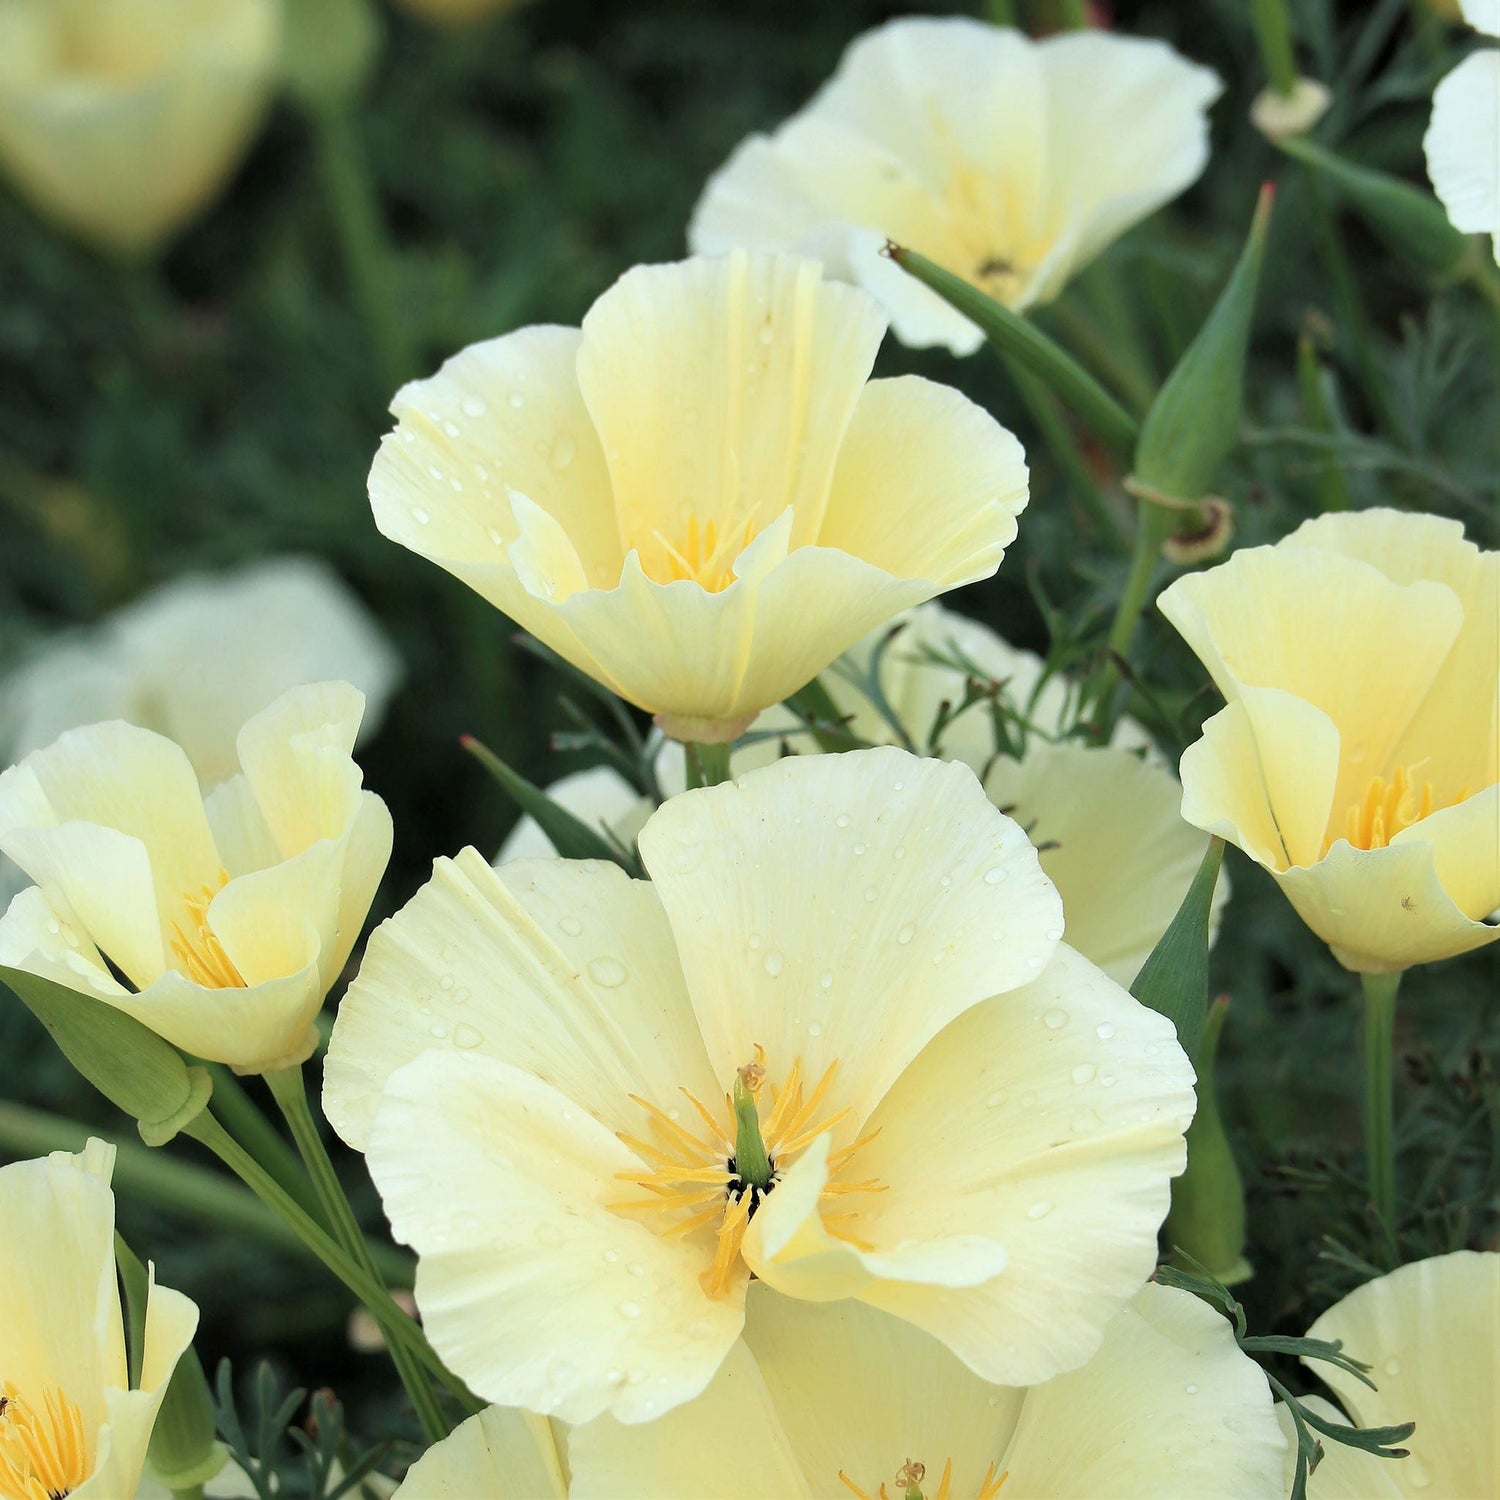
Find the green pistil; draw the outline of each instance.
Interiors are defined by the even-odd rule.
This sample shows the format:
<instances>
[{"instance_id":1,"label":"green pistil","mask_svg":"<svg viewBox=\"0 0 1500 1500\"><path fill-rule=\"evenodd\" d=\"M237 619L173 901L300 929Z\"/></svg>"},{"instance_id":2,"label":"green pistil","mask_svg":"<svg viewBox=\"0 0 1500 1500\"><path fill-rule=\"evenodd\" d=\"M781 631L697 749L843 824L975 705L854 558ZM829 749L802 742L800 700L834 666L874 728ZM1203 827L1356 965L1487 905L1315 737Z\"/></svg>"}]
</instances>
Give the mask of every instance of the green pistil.
<instances>
[{"instance_id":1,"label":"green pistil","mask_svg":"<svg viewBox=\"0 0 1500 1500\"><path fill-rule=\"evenodd\" d=\"M737 1125L734 1168L738 1178L745 1186L766 1190L772 1181L772 1165L762 1136L755 1093L745 1080L746 1069L741 1069L735 1079L732 1098Z\"/></svg>"}]
</instances>

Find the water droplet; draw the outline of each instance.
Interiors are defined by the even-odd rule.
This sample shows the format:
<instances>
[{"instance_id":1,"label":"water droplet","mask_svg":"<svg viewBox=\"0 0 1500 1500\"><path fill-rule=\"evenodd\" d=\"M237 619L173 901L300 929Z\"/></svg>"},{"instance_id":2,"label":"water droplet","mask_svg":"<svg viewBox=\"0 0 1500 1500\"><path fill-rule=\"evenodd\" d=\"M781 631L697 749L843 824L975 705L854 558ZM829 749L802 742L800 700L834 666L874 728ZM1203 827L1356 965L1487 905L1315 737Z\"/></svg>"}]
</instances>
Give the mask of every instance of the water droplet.
<instances>
[{"instance_id":1,"label":"water droplet","mask_svg":"<svg viewBox=\"0 0 1500 1500\"><path fill-rule=\"evenodd\" d=\"M1148 1057L1153 1057L1158 1055L1161 1050L1159 1044L1153 1043L1149 1043L1143 1048L1144 1055Z\"/></svg>"},{"instance_id":2,"label":"water droplet","mask_svg":"<svg viewBox=\"0 0 1500 1500\"><path fill-rule=\"evenodd\" d=\"M625 966L616 959L608 956L601 956L590 961L587 966L590 977L598 984L607 988L614 988L624 984L628 976Z\"/></svg>"},{"instance_id":3,"label":"water droplet","mask_svg":"<svg viewBox=\"0 0 1500 1500\"><path fill-rule=\"evenodd\" d=\"M471 993L467 987L459 987L455 992L452 998L455 1004L464 1004L470 999Z\"/></svg>"},{"instance_id":4,"label":"water droplet","mask_svg":"<svg viewBox=\"0 0 1500 1500\"><path fill-rule=\"evenodd\" d=\"M549 465L556 471L565 470L572 462L576 453L576 445L572 437L565 433L559 433L554 437L548 457Z\"/></svg>"},{"instance_id":5,"label":"water droplet","mask_svg":"<svg viewBox=\"0 0 1500 1500\"><path fill-rule=\"evenodd\" d=\"M1184 1388L1186 1395L1194 1395L1198 1393L1200 1387L1195 1383L1187 1383Z\"/></svg>"},{"instance_id":6,"label":"water droplet","mask_svg":"<svg viewBox=\"0 0 1500 1500\"><path fill-rule=\"evenodd\" d=\"M1103 1040L1108 1040L1114 1037L1116 1033L1116 1029L1114 1025L1107 1022L1102 1022L1096 1028L1096 1033L1099 1038Z\"/></svg>"},{"instance_id":7,"label":"water droplet","mask_svg":"<svg viewBox=\"0 0 1500 1500\"><path fill-rule=\"evenodd\" d=\"M419 506L412 506L410 509L410 515L418 524L424 526L430 523L431 519L431 514L426 508Z\"/></svg>"},{"instance_id":8,"label":"water droplet","mask_svg":"<svg viewBox=\"0 0 1500 1500\"><path fill-rule=\"evenodd\" d=\"M1097 1072L1095 1065L1088 1063L1080 1063L1072 1068L1070 1076L1073 1083L1077 1085L1083 1085L1093 1080Z\"/></svg>"},{"instance_id":9,"label":"water droplet","mask_svg":"<svg viewBox=\"0 0 1500 1500\"><path fill-rule=\"evenodd\" d=\"M564 1236L560 1228L555 1224L545 1221L536 1225L534 1232L536 1240L545 1247L555 1249L560 1247L564 1241Z\"/></svg>"},{"instance_id":10,"label":"water droplet","mask_svg":"<svg viewBox=\"0 0 1500 1500\"><path fill-rule=\"evenodd\" d=\"M438 1040L443 1040L447 1038L449 1034L449 1029L446 1025L440 1024L434 1024L430 1029L430 1033L432 1037Z\"/></svg>"},{"instance_id":11,"label":"water droplet","mask_svg":"<svg viewBox=\"0 0 1500 1500\"><path fill-rule=\"evenodd\" d=\"M850 819L847 814L840 813L835 820L836 826L841 829L849 826Z\"/></svg>"},{"instance_id":12,"label":"water droplet","mask_svg":"<svg viewBox=\"0 0 1500 1500\"><path fill-rule=\"evenodd\" d=\"M1027 958L1027 966L1032 969L1037 970L1041 969L1044 965L1044 959L1039 955L1032 955Z\"/></svg>"},{"instance_id":13,"label":"water droplet","mask_svg":"<svg viewBox=\"0 0 1500 1500\"><path fill-rule=\"evenodd\" d=\"M1046 935L1048 941L1055 942L1060 941L1064 933L1062 928L1055 927L1047 930Z\"/></svg>"},{"instance_id":14,"label":"water droplet","mask_svg":"<svg viewBox=\"0 0 1500 1500\"><path fill-rule=\"evenodd\" d=\"M639 1263L627 1263L627 1273L637 1278L644 1278L646 1271L644 1266Z\"/></svg>"},{"instance_id":15,"label":"water droplet","mask_svg":"<svg viewBox=\"0 0 1500 1500\"><path fill-rule=\"evenodd\" d=\"M1384 1362L1383 1369L1385 1373L1390 1376L1395 1376L1399 1374L1401 1370L1401 1364L1399 1359L1393 1357L1388 1359Z\"/></svg>"},{"instance_id":16,"label":"water droplet","mask_svg":"<svg viewBox=\"0 0 1500 1500\"><path fill-rule=\"evenodd\" d=\"M863 855L867 846L862 842L856 842L853 846L853 853L857 856Z\"/></svg>"},{"instance_id":17,"label":"water droplet","mask_svg":"<svg viewBox=\"0 0 1500 1500\"><path fill-rule=\"evenodd\" d=\"M443 974L439 981L440 988L446 991L454 989L455 981L453 975L449 974Z\"/></svg>"},{"instance_id":18,"label":"water droplet","mask_svg":"<svg viewBox=\"0 0 1500 1500\"><path fill-rule=\"evenodd\" d=\"M464 414L473 417L483 417L488 410L486 401L477 395L470 394L465 396L461 403L461 408Z\"/></svg>"},{"instance_id":19,"label":"water droplet","mask_svg":"<svg viewBox=\"0 0 1500 1500\"><path fill-rule=\"evenodd\" d=\"M766 974L773 979L779 977L783 969L783 957L776 949L766 953L763 963L763 967Z\"/></svg>"},{"instance_id":20,"label":"water droplet","mask_svg":"<svg viewBox=\"0 0 1500 1500\"><path fill-rule=\"evenodd\" d=\"M809 1023L807 1030L810 1037L815 1038L820 1037L823 1032L822 1024L816 1021Z\"/></svg>"},{"instance_id":21,"label":"water droplet","mask_svg":"<svg viewBox=\"0 0 1500 1500\"><path fill-rule=\"evenodd\" d=\"M451 438L457 438L460 434L460 430L456 423L445 419L442 425L444 433Z\"/></svg>"},{"instance_id":22,"label":"water droplet","mask_svg":"<svg viewBox=\"0 0 1500 1500\"><path fill-rule=\"evenodd\" d=\"M904 859L906 854L906 850L904 846L898 844L892 852L893 859L898 860Z\"/></svg>"},{"instance_id":23,"label":"water droplet","mask_svg":"<svg viewBox=\"0 0 1500 1500\"><path fill-rule=\"evenodd\" d=\"M58 935L61 930L60 925L55 918L48 918L46 925L47 931L53 935Z\"/></svg>"},{"instance_id":24,"label":"water droplet","mask_svg":"<svg viewBox=\"0 0 1500 1500\"><path fill-rule=\"evenodd\" d=\"M915 934L916 928L914 923L905 923L898 931L896 935L897 943L904 946L910 943Z\"/></svg>"},{"instance_id":25,"label":"water droplet","mask_svg":"<svg viewBox=\"0 0 1500 1500\"><path fill-rule=\"evenodd\" d=\"M1068 1014L1060 1008L1051 1008L1045 1012L1042 1019L1047 1029L1056 1030L1063 1028L1068 1023Z\"/></svg>"},{"instance_id":26,"label":"water droplet","mask_svg":"<svg viewBox=\"0 0 1500 1500\"><path fill-rule=\"evenodd\" d=\"M581 922L576 918L570 915L566 915L559 919L558 926L561 931L570 936L580 936L583 930Z\"/></svg>"},{"instance_id":27,"label":"water droplet","mask_svg":"<svg viewBox=\"0 0 1500 1500\"><path fill-rule=\"evenodd\" d=\"M616 1264L619 1260L619 1256L617 1252L611 1249L608 1249L603 1252L603 1259L608 1264Z\"/></svg>"},{"instance_id":28,"label":"water droplet","mask_svg":"<svg viewBox=\"0 0 1500 1500\"><path fill-rule=\"evenodd\" d=\"M448 482L451 489L456 493L462 493L462 483L457 477L451 477Z\"/></svg>"},{"instance_id":29,"label":"water droplet","mask_svg":"<svg viewBox=\"0 0 1500 1500\"><path fill-rule=\"evenodd\" d=\"M454 1028L453 1039L454 1045L461 1049L467 1050L475 1048L481 1045L484 1039L482 1033L467 1023L460 1023Z\"/></svg>"},{"instance_id":30,"label":"water droplet","mask_svg":"<svg viewBox=\"0 0 1500 1500\"><path fill-rule=\"evenodd\" d=\"M1053 1210L1053 1204L1049 1201L1044 1199L1034 1202L1027 1210L1027 1218L1034 1221L1045 1217Z\"/></svg>"},{"instance_id":31,"label":"water droplet","mask_svg":"<svg viewBox=\"0 0 1500 1500\"><path fill-rule=\"evenodd\" d=\"M519 392L512 392L508 398L508 403L512 409L521 409L524 405L524 396Z\"/></svg>"},{"instance_id":32,"label":"water droplet","mask_svg":"<svg viewBox=\"0 0 1500 1500\"><path fill-rule=\"evenodd\" d=\"M759 334L759 340L764 345L770 345L774 339L774 333L772 327L768 322L762 325Z\"/></svg>"},{"instance_id":33,"label":"water droplet","mask_svg":"<svg viewBox=\"0 0 1500 1500\"><path fill-rule=\"evenodd\" d=\"M893 790L900 793L904 788L904 781L898 780L893 783Z\"/></svg>"},{"instance_id":34,"label":"water droplet","mask_svg":"<svg viewBox=\"0 0 1500 1500\"><path fill-rule=\"evenodd\" d=\"M983 878L985 883L991 885L996 885L1002 882L1006 877L1006 870L1001 866L996 865L985 871Z\"/></svg>"},{"instance_id":35,"label":"water droplet","mask_svg":"<svg viewBox=\"0 0 1500 1500\"><path fill-rule=\"evenodd\" d=\"M751 933L748 938L748 945L752 951L759 950L762 946L764 941L762 937L759 933Z\"/></svg>"},{"instance_id":36,"label":"water droplet","mask_svg":"<svg viewBox=\"0 0 1500 1500\"><path fill-rule=\"evenodd\" d=\"M996 1090L989 1094L985 1100L986 1107L991 1108L996 1108L1005 1103L1008 1097L1008 1093L1004 1090Z\"/></svg>"},{"instance_id":37,"label":"water droplet","mask_svg":"<svg viewBox=\"0 0 1500 1500\"><path fill-rule=\"evenodd\" d=\"M939 879L939 887L945 890L951 887L952 883L951 877L944 876Z\"/></svg>"},{"instance_id":38,"label":"water droplet","mask_svg":"<svg viewBox=\"0 0 1500 1500\"><path fill-rule=\"evenodd\" d=\"M825 991L830 990L833 984L834 976L831 969L824 969L819 976L819 983L821 988Z\"/></svg>"},{"instance_id":39,"label":"water droplet","mask_svg":"<svg viewBox=\"0 0 1500 1500\"><path fill-rule=\"evenodd\" d=\"M1101 1076L1100 1081L1101 1086L1105 1088L1109 1088L1114 1086L1117 1080L1115 1075L1108 1073Z\"/></svg>"},{"instance_id":40,"label":"water droplet","mask_svg":"<svg viewBox=\"0 0 1500 1500\"><path fill-rule=\"evenodd\" d=\"M641 1305L633 1301L623 1301L617 1305L617 1310L620 1316L627 1320L634 1320L641 1316L642 1310Z\"/></svg>"},{"instance_id":41,"label":"water droplet","mask_svg":"<svg viewBox=\"0 0 1500 1500\"><path fill-rule=\"evenodd\" d=\"M864 892L864 900L868 903L874 903L878 898L878 888L874 886L868 886Z\"/></svg>"},{"instance_id":42,"label":"water droplet","mask_svg":"<svg viewBox=\"0 0 1500 1500\"><path fill-rule=\"evenodd\" d=\"M492 543L497 546L504 546L504 535L496 528L490 525L486 530L487 535Z\"/></svg>"}]
</instances>

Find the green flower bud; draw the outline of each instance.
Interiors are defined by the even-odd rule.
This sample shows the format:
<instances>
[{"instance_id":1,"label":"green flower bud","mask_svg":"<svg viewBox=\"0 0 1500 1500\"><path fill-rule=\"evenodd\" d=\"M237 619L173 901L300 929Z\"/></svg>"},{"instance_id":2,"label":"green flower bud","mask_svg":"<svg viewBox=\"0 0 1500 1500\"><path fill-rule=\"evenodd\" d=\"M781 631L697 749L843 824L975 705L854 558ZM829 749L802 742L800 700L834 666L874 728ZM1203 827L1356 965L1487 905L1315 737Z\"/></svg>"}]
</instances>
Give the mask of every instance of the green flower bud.
<instances>
[{"instance_id":1,"label":"green flower bud","mask_svg":"<svg viewBox=\"0 0 1500 1500\"><path fill-rule=\"evenodd\" d=\"M379 55L384 38L383 24L368 0L286 0L281 67L286 88L303 108L344 108L360 95Z\"/></svg>"},{"instance_id":2,"label":"green flower bud","mask_svg":"<svg viewBox=\"0 0 1500 1500\"><path fill-rule=\"evenodd\" d=\"M1166 381L1143 422L1135 452L1134 479L1138 486L1187 505L1202 499L1238 435L1246 352L1274 190L1269 184L1262 189L1244 250L1210 315Z\"/></svg>"},{"instance_id":3,"label":"green flower bud","mask_svg":"<svg viewBox=\"0 0 1500 1500\"><path fill-rule=\"evenodd\" d=\"M1318 174L1334 187L1390 248L1435 276L1444 277L1457 273L1470 251L1470 237L1454 229L1440 203L1428 192L1412 186L1388 174L1353 163L1300 137L1287 137L1277 141L1278 148Z\"/></svg>"},{"instance_id":4,"label":"green flower bud","mask_svg":"<svg viewBox=\"0 0 1500 1500\"><path fill-rule=\"evenodd\" d=\"M216 1476L226 1465L228 1450L217 1440L214 1407L204 1372L195 1350L189 1347L178 1360L153 1430L148 1455L150 1469L159 1482L174 1492L190 1492Z\"/></svg>"},{"instance_id":5,"label":"green flower bud","mask_svg":"<svg viewBox=\"0 0 1500 1500\"><path fill-rule=\"evenodd\" d=\"M142 1139L151 1146L164 1145L203 1111L212 1092L212 1081L204 1068L190 1067L172 1046L133 1018L100 999L84 995L51 980L23 970L0 966L0 978L39 1019L76 1070L120 1109L137 1120Z\"/></svg>"},{"instance_id":6,"label":"green flower bud","mask_svg":"<svg viewBox=\"0 0 1500 1500\"><path fill-rule=\"evenodd\" d=\"M1227 1286L1249 1278L1253 1271L1243 1254L1246 1236L1246 1215L1242 1179L1224 1131L1216 1097L1214 1074L1217 1046L1230 1003L1223 996L1210 1008L1201 1041L1193 1059L1197 1075L1198 1110L1187 1134L1188 1159L1186 1171L1172 1183L1171 1207L1166 1223L1167 1239L1176 1251L1182 1251Z\"/></svg>"}]
</instances>

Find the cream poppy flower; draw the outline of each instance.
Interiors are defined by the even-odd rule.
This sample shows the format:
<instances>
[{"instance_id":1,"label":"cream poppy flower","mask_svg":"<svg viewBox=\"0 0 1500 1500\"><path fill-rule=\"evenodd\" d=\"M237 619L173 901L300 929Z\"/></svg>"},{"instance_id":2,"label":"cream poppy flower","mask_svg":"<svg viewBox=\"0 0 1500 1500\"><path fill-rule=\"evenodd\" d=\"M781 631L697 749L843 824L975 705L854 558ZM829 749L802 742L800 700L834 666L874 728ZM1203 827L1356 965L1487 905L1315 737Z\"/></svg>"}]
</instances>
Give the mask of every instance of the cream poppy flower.
<instances>
[{"instance_id":1,"label":"cream poppy flower","mask_svg":"<svg viewBox=\"0 0 1500 1500\"><path fill-rule=\"evenodd\" d=\"M674 797L652 816L638 840L649 884L604 863L539 860L493 869L473 850L437 864L432 882L374 936L335 1025L325 1072L324 1109L342 1137L365 1153L397 1237L418 1251L416 1298L435 1349L484 1398L581 1422L603 1413L645 1421L701 1392L739 1335L749 1273L793 1298L867 1300L933 1333L988 1379L1025 1384L1080 1364L1097 1349L1104 1325L1150 1273L1172 1175L1182 1170L1194 1075L1169 1026L1063 944L1060 904L1022 831L987 802L969 770L883 749L786 759L731 784Z\"/></svg>"},{"instance_id":2,"label":"cream poppy flower","mask_svg":"<svg viewBox=\"0 0 1500 1500\"><path fill-rule=\"evenodd\" d=\"M145 1316L139 1387L131 1389L114 1253L114 1201L109 1184L115 1150L96 1139L79 1155L61 1153L0 1167L0 1411L0 1495L9 1500L41 1500L68 1495L73 1500L116 1500L136 1493L151 1433L173 1369L195 1333L199 1313L185 1296L151 1283Z\"/></svg>"},{"instance_id":3,"label":"cream poppy flower","mask_svg":"<svg viewBox=\"0 0 1500 1500\"><path fill-rule=\"evenodd\" d=\"M9 0L0 10L0 166L41 212L73 232L110 250L132 254L151 250L201 210L218 191L247 146L271 97L279 55L281 16L279 0Z\"/></svg>"},{"instance_id":4,"label":"cream poppy flower","mask_svg":"<svg viewBox=\"0 0 1500 1500\"><path fill-rule=\"evenodd\" d=\"M301 1062L316 1044L315 1017L348 957L390 854L390 816L378 796L360 789L360 772L350 757L364 700L346 683L327 683L292 690L243 726L238 739L242 771L205 798L181 748L149 731L117 721L75 730L0 775L0 847L38 883L16 895L0 922L0 963L34 972L123 1010L190 1054L252 1073Z\"/></svg>"},{"instance_id":5,"label":"cream poppy flower","mask_svg":"<svg viewBox=\"0 0 1500 1500\"><path fill-rule=\"evenodd\" d=\"M160 733L181 746L206 790L239 770L235 744L241 726L291 687L336 679L350 683L366 696L360 739L375 731L401 672L400 662L384 631L334 571L312 558L282 556L220 574L192 573L149 591L87 632L51 641L0 685L0 732L11 760L50 744L67 729L116 717Z\"/></svg>"},{"instance_id":6,"label":"cream poppy flower","mask_svg":"<svg viewBox=\"0 0 1500 1500\"><path fill-rule=\"evenodd\" d=\"M984 341L978 328L880 254L887 237L915 249L1017 311L1054 298L1073 274L1119 235L1195 181L1208 159L1207 109L1222 89L1215 73L1188 62L1163 43L1092 31L1075 31L1039 41L965 17L896 19L853 41L832 78L806 106L769 136L750 136L708 182L689 227L689 243L696 252L718 252L737 245L815 253L833 273L867 288L885 306L897 337L911 346L944 345L957 354L972 353Z\"/></svg>"},{"instance_id":7,"label":"cream poppy flower","mask_svg":"<svg viewBox=\"0 0 1500 1500\"><path fill-rule=\"evenodd\" d=\"M1390 973L1483 946L1500 934L1485 918L1500 905L1500 766L1497 760L1500 678L1500 555L1465 541L1459 522L1379 509L1316 518L1273 547L1242 549L1217 568L1179 578L1159 598L1160 607L1198 655L1229 702L1183 756L1184 818L1235 843L1272 874L1306 923L1350 970Z\"/></svg>"},{"instance_id":8,"label":"cream poppy flower","mask_svg":"<svg viewBox=\"0 0 1500 1500\"><path fill-rule=\"evenodd\" d=\"M1434 93L1432 117L1423 141L1429 177L1455 228L1463 232L1490 234L1495 258L1500 263L1500 47L1480 47L1441 80ZM1500 38L1500 4L1495 0L1462 0L1463 15L1470 25L1489 38Z\"/></svg>"},{"instance_id":9,"label":"cream poppy flower","mask_svg":"<svg viewBox=\"0 0 1500 1500\"><path fill-rule=\"evenodd\" d=\"M1494 1419L1500 1403L1500 1254L1462 1251L1405 1265L1359 1288L1327 1312L1309 1329L1309 1338L1342 1340L1346 1353L1371 1365L1377 1392L1324 1362L1309 1365L1333 1389L1358 1426L1416 1423L1405 1459L1385 1460L1325 1439L1325 1456L1308 1483L1311 1500L1400 1500L1439 1497L1443 1500L1495 1500L1500 1494L1500 1428ZM1349 1420L1327 1403L1311 1397L1310 1405L1334 1421ZM1282 1427L1290 1434L1290 1419L1282 1412Z\"/></svg>"},{"instance_id":10,"label":"cream poppy flower","mask_svg":"<svg viewBox=\"0 0 1500 1500\"><path fill-rule=\"evenodd\" d=\"M760 710L796 691L861 634L913 603L995 572L1027 499L1027 475L1019 443L959 393L914 376L865 383L885 326L875 302L859 290L822 280L817 264L793 257L741 254L631 270L592 307L580 330L533 327L464 350L432 378L403 387L392 404L399 426L384 439L370 476L371 505L382 533L445 567L580 669L649 712L677 739L732 740Z\"/></svg>"},{"instance_id":11,"label":"cream poppy flower","mask_svg":"<svg viewBox=\"0 0 1500 1500\"><path fill-rule=\"evenodd\" d=\"M989 628L930 602L901 616L902 631L878 656L879 683L871 683L878 650L890 627L883 626L854 647L822 677L825 688L855 735L879 743L902 733L923 750L943 704L959 704L968 674L1004 684L1004 699L1029 725L1021 758L998 757L991 714L979 705L949 722L933 753L968 764L981 778L992 802L1019 821L1039 847L1040 864L1061 895L1070 945L1122 985L1129 985L1176 913L1206 850L1208 837L1181 819L1181 786L1159 762L1142 727L1122 717L1109 747L1089 747L1066 737L1078 721L1077 687L1058 674L1047 675L1041 658L1011 646ZM596 767L564 778L547 789L561 806L630 845L656 805L608 767ZM785 731L776 738L758 738L734 751L735 774L774 760L786 747L800 753L817 748L788 711L771 708L754 723L755 733ZM498 860L547 856L555 851L532 820L523 818L502 849ZM669 796L686 785L681 750L667 744L656 761L657 781ZM1230 889L1222 876L1213 902L1211 938ZM872 701L871 688L877 688L884 712Z\"/></svg>"}]
</instances>

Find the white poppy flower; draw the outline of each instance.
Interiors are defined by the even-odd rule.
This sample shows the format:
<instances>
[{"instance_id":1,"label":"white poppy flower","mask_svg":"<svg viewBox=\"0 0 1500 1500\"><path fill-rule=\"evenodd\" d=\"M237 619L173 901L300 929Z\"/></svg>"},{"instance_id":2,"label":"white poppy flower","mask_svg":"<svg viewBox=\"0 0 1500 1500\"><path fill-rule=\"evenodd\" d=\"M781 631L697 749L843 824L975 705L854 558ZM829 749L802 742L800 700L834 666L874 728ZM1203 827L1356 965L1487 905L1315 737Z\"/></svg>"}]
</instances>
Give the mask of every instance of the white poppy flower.
<instances>
[{"instance_id":1,"label":"white poppy flower","mask_svg":"<svg viewBox=\"0 0 1500 1500\"><path fill-rule=\"evenodd\" d=\"M1217 75L1184 59L1163 43L1086 30L1033 41L1021 33L962 17L898 19L855 39L832 77L806 107L768 136L750 136L708 182L688 230L693 250L711 253L738 246L816 254L832 273L863 286L883 302L897 338L913 346L944 345L959 355L975 351L983 340L978 328L880 254L888 237L923 254L1017 310L1054 298L1072 274L1118 236L1196 180L1208 158L1207 109L1221 91Z\"/></svg>"},{"instance_id":2,"label":"white poppy flower","mask_svg":"<svg viewBox=\"0 0 1500 1500\"><path fill-rule=\"evenodd\" d=\"M124 1011L191 1055L256 1072L301 1062L316 1045L315 1018L353 947L391 851L392 828L384 802L361 787L361 772L350 757L364 700L346 683L294 688L244 725L238 739L242 771L204 798L187 758L175 743L119 720L73 730L0 775L0 846L37 884L17 894L0 921L0 963L34 972Z\"/></svg>"},{"instance_id":3,"label":"white poppy flower","mask_svg":"<svg viewBox=\"0 0 1500 1500\"><path fill-rule=\"evenodd\" d=\"M1412 1263L1363 1285L1321 1316L1307 1333L1310 1338L1342 1341L1345 1353L1370 1365L1377 1391L1325 1362L1308 1362L1311 1369L1334 1390L1349 1417L1314 1397L1310 1402L1323 1416L1368 1427L1416 1422L1405 1459L1385 1459L1324 1439L1325 1455L1308 1483L1309 1500L1495 1500L1500 1494L1500 1258L1500 1253L1461 1251ZM1282 1412L1282 1427L1291 1434L1291 1418Z\"/></svg>"},{"instance_id":4,"label":"white poppy flower","mask_svg":"<svg viewBox=\"0 0 1500 1500\"><path fill-rule=\"evenodd\" d=\"M1441 81L1434 92L1432 117L1423 141L1429 177L1455 228L1464 232L1490 234L1496 260L1500 263L1500 48L1482 47L1471 54ZM1500 4L1495 0L1462 0L1463 16L1474 28L1490 38L1500 37Z\"/></svg>"},{"instance_id":5,"label":"white poppy flower","mask_svg":"<svg viewBox=\"0 0 1500 1500\"><path fill-rule=\"evenodd\" d=\"M1080 1364L1097 1349L1104 1325L1150 1273L1171 1177L1182 1169L1194 1077L1169 1025L1063 944L1060 902L1019 827L990 806L969 769L883 749L786 759L731 784L676 796L653 815L638 840L650 884L603 863L541 860L492 869L473 850L437 864L433 880L374 936L335 1026L325 1073L324 1107L341 1136L365 1153L397 1236L419 1252L416 1298L435 1348L485 1398L582 1422L607 1411L626 1421L645 1421L701 1392L739 1335L749 1273L786 1295L817 1300L859 1297L934 1333L988 1380L1027 1384Z\"/></svg>"},{"instance_id":6,"label":"white poppy flower","mask_svg":"<svg viewBox=\"0 0 1500 1500\"><path fill-rule=\"evenodd\" d=\"M115 1500L136 1494L152 1430L173 1371L196 1331L199 1311L186 1296L150 1283L144 1321L139 1383L131 1388L114 1248L113 1147L92 1139L81 1154L57 1153L0 1167L0 1283L4 1287L0 1334L0 1496L31 1500L70 1496L75 1500Z\"/></svg>"}]
</instances>

